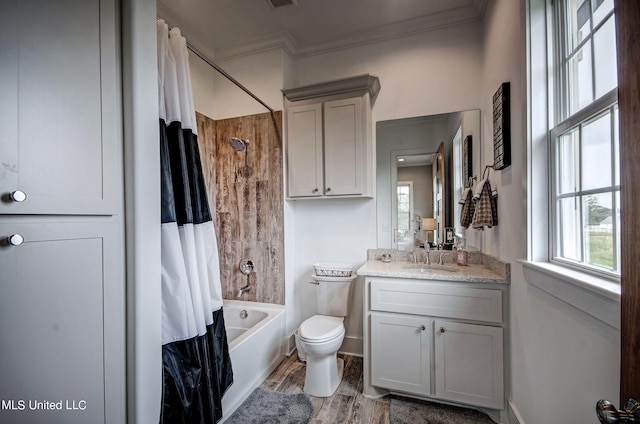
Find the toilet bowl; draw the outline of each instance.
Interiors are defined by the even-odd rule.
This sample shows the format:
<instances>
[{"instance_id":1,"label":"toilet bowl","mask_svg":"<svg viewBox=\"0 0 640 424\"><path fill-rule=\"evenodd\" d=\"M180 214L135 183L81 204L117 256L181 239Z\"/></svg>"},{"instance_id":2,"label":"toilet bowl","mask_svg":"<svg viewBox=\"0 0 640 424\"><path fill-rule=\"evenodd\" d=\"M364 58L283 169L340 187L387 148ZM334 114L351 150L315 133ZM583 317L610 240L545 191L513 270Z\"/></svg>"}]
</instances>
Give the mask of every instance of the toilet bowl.
<instances>
[{"instance_id":1,"label":"toilet bowl","mask_svg":"<svg viewBox=\"0 0 640 424\"><path fill-rule=\"evenodd\" d=\"M344 340L345 330L343 323L343 317L339 317L320 315L316 315L309 318L302 323L296 332L296 340L306 357L306 373L303 391L315 397L329 397L335 392L341 380L343 371L343 360L337 358L337 352Z\"/></svg>"}]
</instances>

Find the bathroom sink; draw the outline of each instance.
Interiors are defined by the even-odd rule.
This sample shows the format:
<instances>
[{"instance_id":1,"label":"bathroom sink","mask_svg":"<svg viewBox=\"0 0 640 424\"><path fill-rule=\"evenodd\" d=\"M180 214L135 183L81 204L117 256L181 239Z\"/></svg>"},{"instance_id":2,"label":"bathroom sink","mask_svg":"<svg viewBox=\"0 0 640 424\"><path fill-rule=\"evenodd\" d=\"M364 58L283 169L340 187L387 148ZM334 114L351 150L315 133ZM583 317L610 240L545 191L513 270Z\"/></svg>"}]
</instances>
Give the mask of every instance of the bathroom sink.
<instances>
[{"instance_id":1,"label":"bathroom sink","mask_svg":"<svg viewBox=\"0 0 640 424\"><path fill-rule=\"evenodd\" d=\"M415 264L410 265L404 265L402 269L415 270L422 272L440 272L438 271L447 272L456 272L459 270L456 268L443 265L437 265Z\"/></svg>"}]
</instances>

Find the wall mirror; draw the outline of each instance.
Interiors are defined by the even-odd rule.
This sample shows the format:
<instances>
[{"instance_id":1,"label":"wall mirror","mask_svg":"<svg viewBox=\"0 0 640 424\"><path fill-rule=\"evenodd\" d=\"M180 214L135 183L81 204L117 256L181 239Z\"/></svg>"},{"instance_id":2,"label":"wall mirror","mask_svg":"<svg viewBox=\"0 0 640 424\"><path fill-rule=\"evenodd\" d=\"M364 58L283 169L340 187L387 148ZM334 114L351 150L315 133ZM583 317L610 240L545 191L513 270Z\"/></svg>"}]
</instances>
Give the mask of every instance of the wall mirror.
<instances>
[{"instance_id":1,"label":"wall mirror","mask_svg":"<svg viewBox=\"0 0 640 424\"><path fill-rule=\"evenodd\" d=\"M447 230L463 238L468 250L481 250L481 236L474 230L460 226L460 207L458 203L464 187L470 183L465 175L478 176L481 164L480 139L480 110L466 111L376 122L377 165L376 184L377 208L377 243L379 248L391 248L410 250L423 247L425 241L433 244L446 242Z\"/></svg>"}]
</instances>

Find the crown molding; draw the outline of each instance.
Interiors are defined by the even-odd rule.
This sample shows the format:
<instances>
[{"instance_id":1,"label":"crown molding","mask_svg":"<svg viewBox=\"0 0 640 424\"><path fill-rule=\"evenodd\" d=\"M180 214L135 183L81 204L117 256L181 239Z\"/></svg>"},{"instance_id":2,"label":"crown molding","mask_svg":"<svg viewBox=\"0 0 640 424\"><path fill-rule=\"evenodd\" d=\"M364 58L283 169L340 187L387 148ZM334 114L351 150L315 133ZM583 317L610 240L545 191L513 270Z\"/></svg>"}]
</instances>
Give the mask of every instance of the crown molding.
<instances>
[{"instance_id":1,"label":"crown molding","mask_svg":"<svg viewBox=\"0 0 640 424\"><path fill-rule=\"evenodd\" d=\"M282 49L290 58L295 59L377 43L418 34L481 21L487 8L488 0L481 0L474 2L472 8L467 7L411 19L396 23L383 26L320 42L298 44L289 32L282 32L226 48L219 48L215 50L215 59L230 59L238 57L252 55L276 49Z\"/></svg>"},{"instance_id":2,"label":"crown molding","mask_svg":"<svg viewBox=\"0 0 640 424\"><path fill-rule=\"evenodd\" d=\"M333 95L356 92L370 93L371 103L373 103L381 87L378 77L372 76L368 74L364 74L356 76L293 88L281 90L289 101L297 101L324 96Z\"/></svg>"}]
</instances>

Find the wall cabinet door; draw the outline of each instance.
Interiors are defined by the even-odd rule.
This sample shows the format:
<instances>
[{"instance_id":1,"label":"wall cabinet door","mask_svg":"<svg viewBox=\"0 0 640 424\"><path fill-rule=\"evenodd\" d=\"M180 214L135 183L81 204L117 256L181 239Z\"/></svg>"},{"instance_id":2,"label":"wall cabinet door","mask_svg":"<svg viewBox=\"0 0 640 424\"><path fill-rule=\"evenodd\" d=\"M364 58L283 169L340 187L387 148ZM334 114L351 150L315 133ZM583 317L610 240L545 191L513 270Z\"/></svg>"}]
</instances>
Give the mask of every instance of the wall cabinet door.
<instances>
[{"instance_id":1,"label":"wall cabinet door","mask_svg":"<svg viewBox=\"0 0 640 424\"><path fill-rule=\"evenodd\" d=\"M313 104L293 106L287 109L287 142L287 150L288 193L290 197L313 197L322 196L324 191L322 109L322 102Z\"/></svg>"},{"instance_id":2,"label":"wall cabinet door","mask_svg":"<svg viewBox=\"0 0 640 424\"><path fill-rule=\"evenodd\" d=\"M499 327L458 323L441 320L435 320L434 325L435 367L435 397L496 409L504 409L503 329Z\"/></svg>"},{"instance_id":3,"label":"wall cabinet door","mask_svg":"<svg viewBox=\"0 0 640 424\"><path fill-rule=\"evenodd\" d=\"M114 0L67 0L65 1L22 1L4 2L0 16L0 114L0 214L49 214L104 215L113 214L116 207L120 184L121 131L116 49L116 5ZM16 191L26 193L25 201L14 201L10 194Z\"/></svg>"},{"instance_id":4,"label":"wall cabinet door","mask_svg":"<svg viewBox=\"0 0 640 424\"><path fill-rule=\"evenodd\" d=\"M346 99L324 102L324 136L325 192L327 196L352 195L358 195L363 193L363 161L364 145L363 130L362 97L355 97Z\"/></svg>"},{"instance_id":5,"label":"wall cabinet door","mask_svg":"<svg viewBox=\"0 0 640 424\"><path fill-rule=\"evenodd\" d=\"M0 224L0 262L2 294L0 298L0 332L3 341L0 345L0 399L4 400L0 413L0 422L7 423L45 422L50 423L121 423L125 421L124 284L122 251L118 246L121 230L119 224L107 220L78 223L59 218L59 222L29 221L25 218L5 218ZM8 245L6 237L18 233L25 241L17 246ZM56 402L55 409L44 409L34 402L45 401Z\"/></svg>"},{"instance_id":6,"label":"wall cabinet door","mask_svg":"<svg viewBox=\"0 0 640 424\"><path fill-rule=\"evenodd\" d=\"M424 317L378 313L371 313L371 340L371 384L375 386L418 394L430 395L430 373L432 320Z\"/></svg>"}]
</instances>

